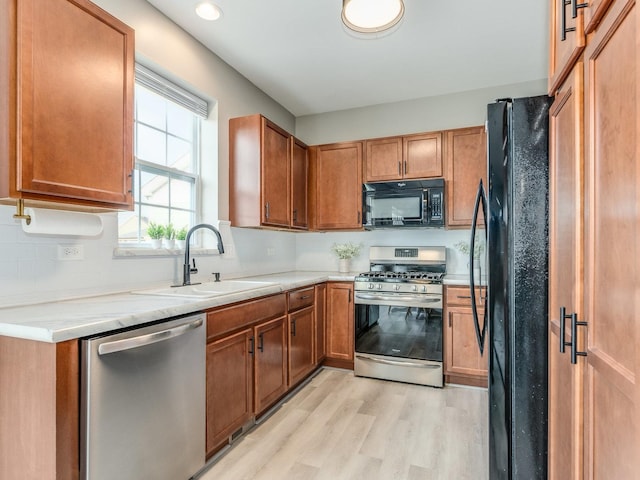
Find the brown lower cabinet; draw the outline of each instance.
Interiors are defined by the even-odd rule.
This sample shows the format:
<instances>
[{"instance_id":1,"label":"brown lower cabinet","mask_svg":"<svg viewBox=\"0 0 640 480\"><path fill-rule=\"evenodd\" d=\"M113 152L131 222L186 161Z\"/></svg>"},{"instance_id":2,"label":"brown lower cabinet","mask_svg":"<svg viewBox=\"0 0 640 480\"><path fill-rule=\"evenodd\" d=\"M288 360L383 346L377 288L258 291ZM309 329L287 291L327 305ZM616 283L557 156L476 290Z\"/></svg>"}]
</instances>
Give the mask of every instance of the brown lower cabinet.
<instances>
[{"instance_id":1,"label":"brown lower cabinet","mask_svg":"<svg viewBox=\"0 0 640 480\"><path fill-rule=\"evenodd\" d=\"M326 321L327 347L325 365L343 368L354 369L354 352L355 348L354 339L354 289L353 282L327 282L327 317Z\"/></svg>"},{"instance_id":2,"label":"brown lower cabinet","mask_svg":"<svg viewBox=\"0 0 640 480\"><path fill-rule=\"evenodd\" d=\"M0 479L48 480L77 480L79 476L79 387L79 341L73 340L54 344L23 339L0 336Z\"/></svg>"},{"instance_id":3,"label":"brown lower cabinet","mask_svg":"<svg viewBox=\"0 0 640 480\"><path fill-rule=\"evenodd\" d=\"M488 361L488 348L485 340L485 354L481 355L478 346L471 304L469 286L446 286L445 324L444 329L444 366L446 383L453 383L486 387L487 383ZM480 290L476 288L476 299L478 306L482 305ZM481 323L484 310L481 306L479 313Z\"/></svg>"},{"instance_id":4,"label":"brown lower cabinet","mask_svg":"<svg viewBox=\"0 0 640 480\"><path fill-rule=\"evenodd\" d=\"M316 333L314 303L315 291L313 287L288 292L288 326L289 380L289 387L296 384L315 368L315 359L314 346Z\"/></svg>"},{"instance_id":5,"label":"brown lower cabinet","mask_svg":"<svg viewBox=\"0 0 640 480\"><path fill-rule=\"evenodd\" d=\"M207 312L207 438L206 442L207 458L211 456L257 417L263 414L292 388L316 369L320 364L315 347L320 329L324 339L324 285L318 285L214 309ZM316 303L316 290L321 292Z\"/></svg>"}]
</instances>

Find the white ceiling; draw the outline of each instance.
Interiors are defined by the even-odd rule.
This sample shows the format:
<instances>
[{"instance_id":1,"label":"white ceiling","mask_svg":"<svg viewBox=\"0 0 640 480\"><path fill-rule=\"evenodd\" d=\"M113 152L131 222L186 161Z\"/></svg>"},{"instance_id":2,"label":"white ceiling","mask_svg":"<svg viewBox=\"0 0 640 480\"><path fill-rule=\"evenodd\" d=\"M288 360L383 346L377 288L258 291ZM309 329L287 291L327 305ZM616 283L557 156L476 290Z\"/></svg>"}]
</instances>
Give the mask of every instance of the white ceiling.
<instances>
[{"instance_id":1,"label":"white ceiling","mask_svg":"<svg viewBox=\"0 0 640 480\"><path fill-rule=\"evenodd\" d=\"M544 0L405 0L405 17L397 31L385 37L365 40L348 34L340 21L342 0L212 0L223 9L223 17L215 22L204 21L195 15L194 7L198 0L147 0L296 116L332 111L543 79L547 77L548 43L548 2Z\"/></svg>"}]
</instances>

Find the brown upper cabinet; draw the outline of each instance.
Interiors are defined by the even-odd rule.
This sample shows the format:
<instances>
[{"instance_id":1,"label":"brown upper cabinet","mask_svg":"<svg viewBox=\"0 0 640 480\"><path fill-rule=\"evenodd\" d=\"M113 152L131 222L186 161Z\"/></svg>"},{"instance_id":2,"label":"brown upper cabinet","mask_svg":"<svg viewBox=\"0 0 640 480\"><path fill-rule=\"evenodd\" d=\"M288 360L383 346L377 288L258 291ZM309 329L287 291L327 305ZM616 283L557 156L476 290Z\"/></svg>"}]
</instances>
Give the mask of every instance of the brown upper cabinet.
<instances>
[{"instance_id":1,"label":"brown upper cabinet","mask_svg":"<svg viewBox=\"0 0 640 480\"><path fill-rule=\"evenodd\" d=\"M413 179L435 177L441 177L443 172L442 165L442 132L437 132L428 133L398 137L394 137L366 140L365 145L365 182L373 182L406 179Z\"/></svg>"},{"instance_id":2,"label":"brown upper cabinet","mask_svg":"<svg viewBox=\"0 0 640 480\"><path fill-rule=\"evenodd\" d=\"M132 209L133 129L134 48L134 30L87 0L60 0L41 2L30 0L8 0L0 3L0 185L0 198L7 202L9 198L123 209Z\"/></svg>"},{"instance_id":3,"label":"brown upper cabinet","mask_svg":"<svg viewBox=\"0 0 640 480\"><path fill-rule=\"evenodd\" d=\"M482 177L486 190L487 186L487 158L486 135L484 126L466 128L446 131L445 135L446 191L447 200L446 207L446 224L448 228L471 228L475 198L479 182ZM484 224L480 216L477 224Z\"/></svg>"},{"instance_id":4,"label":"brown upper cabinet","mask_svg":"<svg viewBox=\"0 0 640 480\"><path fill-rule=\"evenodd\" d=\"M310 148L311 158L311 171L310 175L312 188L310 199L311 224L314 229L321 230L337 230L362 229L362 142L345 142L314 147Z\"/></svg>"},{"instance_id":5,"label":"brown upper cabinet","mask_svg":"<svg viewBox=\"0 0 640 480\"><path fill-rule=\"evenodd\" d=\"M569 74L585 47L586 41L584 26L584 16L582 10L573 6L580 0L572 0L568 3L563 0L551 0L550 9L551 18L550 27L550 53L548 91L552 96ZM609 0L599 0L605 3ZM575 11L576 17L572 16Z\"/></svg>"},{"instance_id":6,"label":"brown upper cabinet","mask_svg":"<svg viewBox=\"0 0 640 480\"><path fill-rule=\"evenodd\" d=\"M308 172L309 168L308 147L298 139L291 137L290 141L291 147L291 227L299 229L308 229Z\"/></svg>"},{"instance_id":7,"label":"brown upper cabinet","mask_svg":"<svg viewBox=\"0 0 640 480\"><path fill-rule=\"evenodd\" d=\"M269 120L258 114L235 118L229 120L230 180L230 219L233 226L244 227L266 226L271 227L307 229L307 182L308 158L306 145Z\"/></svg>"}]
</instances>

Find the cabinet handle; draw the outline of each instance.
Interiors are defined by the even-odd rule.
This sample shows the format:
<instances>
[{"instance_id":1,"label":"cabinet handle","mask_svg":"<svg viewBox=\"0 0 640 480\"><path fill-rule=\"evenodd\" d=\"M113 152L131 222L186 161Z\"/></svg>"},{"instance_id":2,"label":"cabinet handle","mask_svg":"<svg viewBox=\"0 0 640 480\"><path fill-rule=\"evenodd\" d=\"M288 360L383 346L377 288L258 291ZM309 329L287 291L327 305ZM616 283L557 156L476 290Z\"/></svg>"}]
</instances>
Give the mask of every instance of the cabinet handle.
<instances>
[{"instance_id":1,"label":"cabinet handle","mask_svg":"<svg viewBox=\"0 0 640 480\"><path fill-rule=\"evenodd\" d=\"M398 174L401 175L402 175L402 162L400 161L398 161Z\"/></svg>"},{"instance_id":2,"label":"cabinet handle","mask_svg":"<svg viewBox=\"0 0 640 480\"><path fill-rule=\"evenodd\" d=\"M471 299L471 298L470 294L469 296L464 296L458 295L457 298L462 299Z\"/></svg>"},{"instance_id":3,"label":"cabinet handle","mask_svg":"<svg viewBox=\"0 0 640 480\"><path fill-rule=\"evenodd\" d=\"M259 336L258 349L261 351L259 352L264 352L264 346L263 337L263 333L260 333Z\"/></svg>"},{"instance_id":4,"label":"cabinet handle","mask_svg":"<svg viewBox=\"0 0 640 480\"><path fill-rule=\"evenodd\" d=\"M357 218L358 218L357 223L360 224L361 222L361 213L362 212L358 211Z\"/></svg>"},{"instance_id":5,"label":"cabinet handle","mask_svg":"<svg viewBox=\"0 0 640 480\"><path fill-rule=\"evenodd\" d=\"M133 180L134 170L131 170L131 174L130 172L127 176L130 180L130 189L126 192L133 195L133 190L134 182Z\"/></svg>"},{"instance_id":6,"label":"cabinet handle","mask_svg":"<svg viewBox=\"0 0 640 480\"><path fill-rule=\"evenodd\" d=\"M566 23L566 7L572 3L572 0L560 0L562 4L561 15L561 41L565 41L567 33L575 31L575 27L571 27L567 28Z\"/></svg>"},{"instance_id":7,"label":"cabinet handle","mask_svg":"<svg viewBox=\"0 0 640 480\"><path fill-rule=\"evenodd\" d=\"M292 336L296 337L296 323L295 319L292 319L291 326L291 332Z\"/></svg>"},{"instance_id":8,"label":"cabinet handle","mask_svg":"<svg viewBox=\"0 0 640 480\"><path fill-rule=\"evenodd\" d=\"M404 165L404 174L405 176L408 172L407 160L406 162L405 160Z\"/></svg>"},{"instance_id":9,"label":"cabinet handle","mask_svg":"<svg viewBox=\"0 0 640 480\"><path fill-rule=\"evenodd\" d=\"M266 202L265 207L265 219L269 219L270 213L270 206L269 202Z\"/></svg>"},{"instance_id":10,"label":"cabinet handle","mask_svg":"<svg viewBox=\"0 0 640 480\"><path fill-rule=\"evenodd\" d=\"M577 356L587 356L587 351L577 351L577 326L587 326L589 322L581 321L577 321L577 313L573 313L571 316L571 332L572 336L571 347L571 364L577 364Z\"/></svg>"},{"instance_id":11,"label":"cabinet handle","mask_svg":"<svg viewBox=\"0 0 640 480\"><path fill-rule=\"evenodd\" d=\"M311 295L306 295L301 297L300 296L300 300L302 300L306 299L311 298Z\"/></svg>"},{"instance_id":12,"label":"cabinet handle","mask_svg":"<svg viewBox=\"0 0 640 480\"><path fill-rule=\"evenodd\" d=\"M588 3L582 3L578 4L576 0L572 0L572 18L577 18L578 10L579 9L588 7Z\"/></svg>"},{"instance_id":13,"label":"cabinet handle","mask_svg":"<svg viewBox=\"0 0 640 480\"><path fill-rule=\"evenodd\" d=\"M447 316L449 317L448 320L448 325L450 329L452 326L452 319L451 315Z\"/></svg>"},{"instance_id":14,"label":"cabinet handle","mask_svg":"<svg viewBox=\"0 0 640 480\"><path fill-rule=\"evenodd\" d=\"M254 337L250 337L249 342L250 340L250 343L249 354L252 355L254 354Z\"/></svg>"},{"instance_id":15,"label":"cabinet handle","mask_svg":"<svg viewBox=\"0 0 640 480\"><path fill-rule=\"evenodd\" d=\"M348 290L348 303L351 303L351 292L352 294L351 290Z\"/></svg>"},{"instance_id":16,"label":"cabinet handle","mask_svg":"<svg viewBox=\"0 0 640 480\"><path fill-rule=\"evenodd\" d=\"M560 350L559 348L560 353L565 353L565 346L571 346L572 342L565 342L564 338L565 336L566 324L566 320L572 318L571 314L567 315L565 307L560 307L560 323L559 344Z\"/></svg>"},{"instance_id":17,"label":"cabinet handle","mask_svg":"<svg viewBox=\"0 0 640 480\"><path fill-rule=\"evenodd\" d=\"M297 209L294 209L293 212L293 221L296 222L297 220Z\"/></svg>"}]
</instances>

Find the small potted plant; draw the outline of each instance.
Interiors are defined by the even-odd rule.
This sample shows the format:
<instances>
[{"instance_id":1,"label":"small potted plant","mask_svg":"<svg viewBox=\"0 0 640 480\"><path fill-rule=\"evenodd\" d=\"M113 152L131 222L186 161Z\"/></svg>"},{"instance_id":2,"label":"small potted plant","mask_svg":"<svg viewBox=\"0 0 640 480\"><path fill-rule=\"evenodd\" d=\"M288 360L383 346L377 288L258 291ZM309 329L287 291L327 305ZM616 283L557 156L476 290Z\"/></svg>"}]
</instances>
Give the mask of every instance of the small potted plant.
<instances>
[{"instance_id":1,"label":"small potted plant","mask_svg":"<svg viewBox=\"0 0 640 480\"><path fill-rule=\"evenodd\" d=\"M349 242L341 244L334 243L331 248L331 251L338 257L339 261L339 272L345 273L350 271L350 263L351 259L358 256L362 247L363 247L362 243L358 244L355 244L349 241Z\"/></svg>"},{"instance_id":2,"label":"small potted plant","mask_svg":"<svg viewBox=\"0 0 640 480\"><path fill-rule=\"evenodd\" d=\"M147 234L150 238L152 247L156 249L162 247L162 240L164 236L165 232L165 227L156 223L152 221L148 225L147 230Z\"/></svg>"},{"instance_id":3,"label":"small potted plant","mask_svg":"<svg viewBox=\"0 0 640 480\"><path fill-rule=\"evenodd\" d=\"M164 228L164 239L165 247L168 249L173 249L175 246L175 234L176 232L174 227L172 223L168 223Z\"/></svg>"},{"instance_id":4,"label":"small potted plant","mask_svg":"<svg viewBox=\"0 0 640 480\"><path fill-rule=\"evenodd\" d=\"M186 226L176 231L175 235L176 243L176 247L179 249L184 249L186 245L186 238L188 230Z\"/></svg>"}]
</instances>

